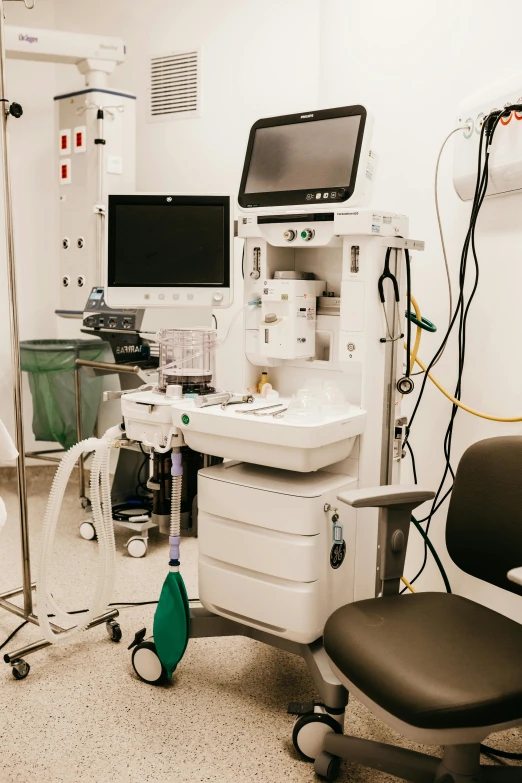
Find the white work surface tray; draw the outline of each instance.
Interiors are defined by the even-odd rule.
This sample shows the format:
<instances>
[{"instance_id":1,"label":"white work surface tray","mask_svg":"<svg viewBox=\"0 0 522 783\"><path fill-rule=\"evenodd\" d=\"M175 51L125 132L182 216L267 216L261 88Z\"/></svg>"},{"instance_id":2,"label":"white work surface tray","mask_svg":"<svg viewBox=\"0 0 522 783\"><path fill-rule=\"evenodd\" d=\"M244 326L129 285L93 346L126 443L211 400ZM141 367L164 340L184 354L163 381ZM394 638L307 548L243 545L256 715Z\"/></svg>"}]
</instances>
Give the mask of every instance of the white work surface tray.
<instances>
[{"instance_id":1,"label":"white work surface tray","mask_svg":"<svg viewBox=\"0 0 522 783\"><path fill-rule=\"evenodd\" d=\"M289 421L284 417L258 416L251 414L238 414L239 410L253 409L267 405L266 401L257 399L251 404L231 405L223 410L220 405L196 408L192 399L172 403L172 418L174 426L179 427L185 435L192 431L260 443L283 445L296 448L316 448L359 435L364 431L366 419L366 411L358 407L348 405L337 412L325 411L319 420L311 423L305 420L303 422ZM290 398L278 398L285 408L290 403Z\"/></svg>"}]
</instances>

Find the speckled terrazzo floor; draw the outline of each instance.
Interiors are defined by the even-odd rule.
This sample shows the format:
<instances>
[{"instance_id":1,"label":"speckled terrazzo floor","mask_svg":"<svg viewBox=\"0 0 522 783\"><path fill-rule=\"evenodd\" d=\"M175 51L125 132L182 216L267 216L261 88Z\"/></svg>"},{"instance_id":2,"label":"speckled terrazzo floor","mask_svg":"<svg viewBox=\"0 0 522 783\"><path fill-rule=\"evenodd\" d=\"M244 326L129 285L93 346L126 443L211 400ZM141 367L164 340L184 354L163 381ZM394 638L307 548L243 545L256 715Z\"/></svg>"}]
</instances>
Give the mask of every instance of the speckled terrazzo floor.
<instances>
[{"instance_id":1,"label":"speckled terrazzo floor","mask_svg":"<svg viewBox=\"0 0 522 783\"><path fill-rule=\"evenodd\" d=\"M135 678L127 648L137 629L152 626L153 606L122 610L123 641L119 644L109 642L103 625L63 648L54 647L27 657L32 669L27 679L18 683L11 676L10 667L0 662L0 783L166 783L215 781L224 782L308 783L316 779L311 766L299 760L291 744L292 717L285 713L288 701L311 699L315 694L304 663L298 658L244 638L193 640L172 686L152 689ZM89 576L96 563L96 544L79 539L78 526L82 518L74 483L66 496L57 546L55 595L71 609L84 607L88 601ZM165 573L166 547L164 538L153 538L147 557L137 561L124 554L125 532L117 532L117 575L115 600L139 601L157 599ZM0 592L21 583L15 483L10 472L0 472L0 491L11 513L0 539ZM39 532L52 474L51 469L30 469L29 487L33 561L36 565ZM353 699L347 713L346 732L383 741L402 741ZM397 779L362 767L345 765L339 783L391 783ZM190 597L197 596L196 564L197 541L183 540L183 572ZM522 750L522 732L514 730L491 738L490 742L507 750ZM0 642L19 624L19 619L0 610ZM7 648L11 650L39 637L37 629L28 625Z\"/></svg>"}]
</instances>

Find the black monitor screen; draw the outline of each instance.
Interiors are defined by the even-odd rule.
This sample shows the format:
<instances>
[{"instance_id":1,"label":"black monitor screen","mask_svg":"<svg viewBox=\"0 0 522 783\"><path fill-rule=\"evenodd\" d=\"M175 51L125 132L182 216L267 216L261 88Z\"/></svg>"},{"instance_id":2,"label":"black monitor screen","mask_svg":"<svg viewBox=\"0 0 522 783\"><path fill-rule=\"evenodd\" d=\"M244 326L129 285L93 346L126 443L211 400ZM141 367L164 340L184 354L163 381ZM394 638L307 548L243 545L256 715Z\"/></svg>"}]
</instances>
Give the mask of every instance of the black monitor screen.
<instances>
[{"instance_id":1,"label":"black monitor screen","mask_svg":"<svg viewBox=\"0 0 522 783\"><path fill-rule=\"evenodd\" d=\"M360 116L344 117L297 124L260 128L256 131L245 190L245 194L278 191L312 190L350 183L360 122Z\"/></svg>"},{"instance_id":2,"label":"black monitor screen","mask_svg":"<svg viewBox=\"0 0 522 783\"><path fill-rule=\"evenodd\" d=\"M304 204L342 203L351 197L355 189L367 117L367 112L363 106L356 105L258 120L251 129L238 199L241 208L268 207Z\"/></svg>"},{"instance_id":3,"label":"black monitor screen","mask_svg":"<svg viewBox=\"0 0 522 783\"><path fill-rule=\"evenodd\" d=\"M228 197L110 196L109 201L109 227L108 278L110 287L228 287L230 282L230 206Z\"/></svg>"}]
</instances>

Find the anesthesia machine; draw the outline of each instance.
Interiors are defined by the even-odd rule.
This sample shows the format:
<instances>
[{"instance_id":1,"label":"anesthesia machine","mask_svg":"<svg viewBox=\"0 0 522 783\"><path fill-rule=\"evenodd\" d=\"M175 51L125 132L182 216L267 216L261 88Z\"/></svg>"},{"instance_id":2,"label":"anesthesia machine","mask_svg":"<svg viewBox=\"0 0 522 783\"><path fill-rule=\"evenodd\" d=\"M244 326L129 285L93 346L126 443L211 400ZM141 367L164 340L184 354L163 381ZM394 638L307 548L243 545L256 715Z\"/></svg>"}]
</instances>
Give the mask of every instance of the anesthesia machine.
<instances>
[{"instance_id":1,"label":"anesthesia machine","mask_svg":"<svg viewBox=\"0 0 522 783\"><path fill-rule=\"evenodd\" d=\"M215 354L224 341L210 324L212 308L218 325L224 309L233 305L233 207L229 196L138 195L110 197L106 301L111 308L177 308L200 313L201 328L163 329L159 334L159 381L153 388L125 393L121 398L125 437L151 454L150 486L162 514L170 513L170 569L154 619L154 638L136 633L132 661L139 678L155 685L171 675L184 652L188 638L241 634L302 656L310 668L323 705L295 705L294 744L304 758L315 758L326 731L341 732L348 693L330 669L321 639L325 622L336 608L381 591L376 555L378 544L378 519L376 510L351 508L335 500L343 490L398 482L405 426L400 410L402 394L412 389L408 367L403 367L404 296L403 261L409 271L409 249L423 249L423 243L410 240L407 216L368 208L374 174L370 114L360 105L259 120L251 129L238 198L238 232L243 241L243 298L227 332L242 315L243 331L237 363L215 377ZM199 601L189 604L179 573L179 531L183 487L198 466Z\"/></svg>"}]
</instances>

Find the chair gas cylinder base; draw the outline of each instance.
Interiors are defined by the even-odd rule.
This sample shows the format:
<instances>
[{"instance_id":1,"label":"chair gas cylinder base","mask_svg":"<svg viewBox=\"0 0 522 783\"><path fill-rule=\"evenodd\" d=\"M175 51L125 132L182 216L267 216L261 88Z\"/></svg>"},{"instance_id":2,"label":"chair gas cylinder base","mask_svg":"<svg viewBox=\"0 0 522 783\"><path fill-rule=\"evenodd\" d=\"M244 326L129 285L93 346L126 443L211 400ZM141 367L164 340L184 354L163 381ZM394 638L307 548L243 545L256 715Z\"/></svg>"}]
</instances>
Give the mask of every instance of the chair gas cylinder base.
<instances>
[{"instance_id":1,"label":"chair gas cylinder base","mask_svg":"<svg viewBox=\"0 0 522 783\"><path fill-rule=\"evenodd\" d=\"M381 510L379 565L383 588L378 598L356 602L337 609L325 624L324 645L334 673L348 690L391 728L412 741L444 748L443 759L369 740L330 733L325 736L322 751L315 759L315 773L329 781L336 780L342 759L367 766L415 783L497 783L522 781L521 766L485 766L480 763L481 743L492 733L522 725L522 625L473 601L448 593L419 593L400 597L399 586L404 565L411 514L414 508L435 495L418 487L395 486L342 492L337 499L355 508L376 507ZM522 553L522 489L518 472L522 459L522 436L491 438L472 445L463 455L457 471L446 526L446 544L452 560L469 575L521 596L522 586L514 578Z\"/></svg>"}]
</instances>

